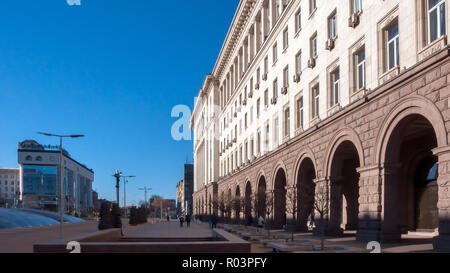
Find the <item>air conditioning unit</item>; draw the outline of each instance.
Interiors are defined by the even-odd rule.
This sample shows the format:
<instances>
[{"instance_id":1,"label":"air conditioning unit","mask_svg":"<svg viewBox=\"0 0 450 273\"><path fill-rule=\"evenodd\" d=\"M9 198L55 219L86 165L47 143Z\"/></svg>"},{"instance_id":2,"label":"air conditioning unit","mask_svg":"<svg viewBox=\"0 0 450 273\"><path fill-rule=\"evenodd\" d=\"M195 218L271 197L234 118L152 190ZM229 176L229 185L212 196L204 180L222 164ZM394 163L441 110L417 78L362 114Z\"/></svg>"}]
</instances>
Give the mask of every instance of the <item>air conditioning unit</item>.
<instances>
[{"instance_id":1,"label":"air conditioning unit","mask_svg":"<svg viewBox=\"0 0 450 273\"><path fill-rule=\"evenodd\" d=\"M288 87L282 87L281 90L281 94L286 95L288 92Z\"/></svg>"},{"instance_id":2,"label":"air conditioning unit","mask_svg":"<svg viewBox=\"0 0 450 273\"><path fill-rule=\"evenodd\" d=\"M237 138L234 138L233 141L233 143L236 143L237 142Z\"/></svg>"},{"instance_id":3,"label":"air conditioning unit","mask_svg":"<svg viewBox=\"0 0 450 273\"><path fill-rule=\"evenodd\" d=\"M247 105L247 99L244 99L242 102L242 103L244 106Z\"/></svg>"},{"instance_id":4,"label":"air conditioning unit","mask_svg":"<svg viewBox=\"0 0 450 273\"><path fill-rule=\"evenodd\" d=\"M255 86L255 90L259 90L260 86L259 83L256 83Z\"/></svg>"},{"instance_id":5,"label":"air conditioning unit","mask_svg":"<svg viewBox=\"0 0 450 273\"><path fill-rule=\"evenodd\" d=\"M349 21L349 27L355 28L358 24L359 25L360 20L359 15L360 14L354 13L350 16Z\"/></svg>"},{"instance_id":6,"label":"air conditioning unit","mask_svg":"<svg viewBox=\"0 0 450 273\"><path fill-rule=\"evenodd\" d=\"M331 50L335 47L335 43L333 39L331 38L329 38L326 42L326 50L332 51Z\"/></svg>"},{"instance_id":7,"label":"air conditioning unit","mask_svg":"<svg viewBox=\"0 0 450 273\"><path fill-rule=\"evenodd\" d=\"M275 105L277 102L277 97L273 97L271 100L271 104Z\"/></svg>"},{"instance_id":8,"label":"air conditioning unit","mask_svg":"<svg viewBox=\"0 0 450 273\"><path fill-rule=\"evenodd\" d=\"M267 75L268 77L267 73L264 73L262 76L262 80L266 81L267 79Z\"/></svg>"},{"instance_id":9,"label":"air conditioning unit","mask_svg":"<svg viewBox=\"0 0 450 273\"><path fill-rule=\"evenodd\" d=\"M296 83L300 82L300 78L302 73L301 72L297 72L299 73L294 74L293 79L294 82Z\"/></svg>"},{"instance_id":10,"label":"air conditioning unit","mask_svg":"<svg viewBox=\"0 0 450 273\"><path fill-rule=\"evenodd\" d=\"M314 68L316 64L316 62L315 58L310 58L308 61L308 67L310 68Z\"/></svg>"},{"instance_id":11,"label":"air conditioning unit","mask_svg":"<svg viewBox=\"0 0 450 273\"><path fill-rule=\"evenodd\" d=\"M251 98L253 97L253 92L251 91L248 93L248 97Z\"/></svg>"},{"instance_id":12,"label":"air conditioning unit","mask_svg":"<svg viewBox=\"0 0 450 273\"><path fill-rule=\"evenodd\" d=\"M235 112L233 116L236 118L237 118L237 112Z\"/></svg>"}]
</instances>

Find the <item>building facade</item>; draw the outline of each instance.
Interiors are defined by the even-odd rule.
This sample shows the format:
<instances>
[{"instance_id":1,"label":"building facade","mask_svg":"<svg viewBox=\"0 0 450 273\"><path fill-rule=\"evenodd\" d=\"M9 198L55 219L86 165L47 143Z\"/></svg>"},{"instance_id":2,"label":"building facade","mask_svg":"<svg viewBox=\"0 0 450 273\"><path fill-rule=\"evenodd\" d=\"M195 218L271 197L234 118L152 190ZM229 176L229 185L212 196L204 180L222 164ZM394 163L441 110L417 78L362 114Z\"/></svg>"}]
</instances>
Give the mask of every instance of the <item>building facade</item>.
<instances>
[{"instance_id":1,"label":"building facade","mask_svg":"<svg viewBox=\"0 0 450 273\"><path fill-rule=\"evenodd\" d=\"M185 212L185 198L184 189L184 180L181 180L177 185L177 214L180 214Z\"/></svg>"},{"instance_id":2,"label":"building facade","mask_svg":"<svg viewBox=\"0 0 450 273\"><path fill-rule=\"evenodd\" d=\"M18 157L20 180L22 186L23 202L24 207L33 208L42 208L51 210L55 210L57 205L57 198L60 188L59 172L60 168L60 156L59 147L55 146L45 146L40 144L33 140L27 140L18 144ZM64 150L62 158L62 164L64 171L62 187L64 211L68 213L81 213L93 210L93 203L92 184L94 180L94 172L72 158L68 152Z\"/></svg>"},{"instance_id":3,"label":"building facade","mask_svg":"<svg viewBox=\"0 0 450 273\"><path fill-rule=\"evenodd\" d=\"M0 207L15 208L21 206L22 199L21 190L20 177L18 168L0 168Z\"/></svg>"},{"instance_id":4,"label":"building facade","mask_svg":"<svg viewBox=\"0 0 450 273\"><path fill-rule=\"evenodd\" d=\"M192 164L185 164L184 167L184 178L183 182L184 186L184 203L185 213L191 215L193 214L193 203L194 183L194 165Z\"/></svg>"},{"instance_id":5,"label":"building facade","mask_svg":"<svg viewBox=\"0 0 450 273\"><path fill-rule=\"evenodd\" d=\"M273 210L268 214L275 226L305 230L308 219L318 212L312 208L321 200L325 205L325 221L316 224L330 234L341 234L346 230L357 230L357 240L363 240L398 241L405 232L419 230L436 232L435 248L448 250L450 246L450 95L450 54L448 42L449 13L447 0L328 0L241 0L212 73L207 75L198 97L191 119L191 128L194 132L194 214L220 213L218 203L225 196L243 198L248 204L255 195L273 200ZM233 213L234 217L266 215L268 200L256 214L249 204Z\"/></svg>"}]
</instances>

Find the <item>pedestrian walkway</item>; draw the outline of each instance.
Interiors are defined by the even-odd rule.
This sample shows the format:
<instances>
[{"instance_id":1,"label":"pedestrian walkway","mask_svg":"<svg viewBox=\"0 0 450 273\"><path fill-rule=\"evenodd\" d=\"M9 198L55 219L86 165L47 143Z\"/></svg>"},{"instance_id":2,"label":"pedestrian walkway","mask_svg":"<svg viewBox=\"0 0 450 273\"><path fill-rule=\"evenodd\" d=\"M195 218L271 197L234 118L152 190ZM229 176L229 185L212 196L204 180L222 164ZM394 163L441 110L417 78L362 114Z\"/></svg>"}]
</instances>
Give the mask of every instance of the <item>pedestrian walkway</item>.
<instances>
[{"instance_id":1,"label":"pedestrian walkway","mask_svg":"<svg viewBox=\"0 0 450 273\"><path fill-rule=\"evenodd\" d=\"M191 222L190 227L187 227L186 222L181 228L179 221L172 221L168 222L162 222L154 224L147 224L140 226L133 230L125 231L125 237L140 238L210 238L212 235L212 230L205 225L201 224L196 224L195 222Z\"/></svg>"},{"instance_id":2,"label":"pedestrian walkway","mask_svg":"<svg viewBox=\"0 0 450 273\"><path fill-rule=\"evenodd\" d=\"M32 253L34 244L45 243L58 240L60 239L59 224L56 225L26 228L6 229L0 229L0 253ZM63 223L63 237L68 238L84 234L98 231L98 221L85 221L87 222L75 223Z\"/></svg>"}]
</instances>

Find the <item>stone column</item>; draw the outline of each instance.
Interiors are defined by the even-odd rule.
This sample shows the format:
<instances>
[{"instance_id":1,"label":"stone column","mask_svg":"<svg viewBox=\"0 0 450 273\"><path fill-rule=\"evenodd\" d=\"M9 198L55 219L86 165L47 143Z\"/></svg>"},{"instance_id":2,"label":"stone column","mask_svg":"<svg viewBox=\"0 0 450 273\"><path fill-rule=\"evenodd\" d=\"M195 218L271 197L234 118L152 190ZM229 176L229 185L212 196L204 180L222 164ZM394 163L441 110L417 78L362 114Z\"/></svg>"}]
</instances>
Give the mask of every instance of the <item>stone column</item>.
<instances>
[{"instance_id":1,"label":"stone column","mask_svg":"<svg viewBox=\"0 0 450 273\"><path fill-rule=\"evenodd\" d=\"M399 190L401 164L397 163L394 164L390 163L386 163L381 166L381 202L382 206L381 223L381 227L380 242L397 242L401 240L401 232L399 224L399 211L400 213Z\"/></svg>"},{"instance_id":2,"label":"stone column","mask_svg":"<svg viewBox=\"0 0 450 273\"><path fill-rule=\"evenodd\" d=\"M341 224L343 208L343 197L342 180L334 177L330 177L326 179L329 181L329 222L327 231L327 235L339 236L343 234L343 229L341 228Z\"/></svg>"},{"instance_id":3,"label":"stone column","mask_svg":"<svg viewBox=\"0 0 450 273\"><path fill-rule=\"evenodd\" d=\"M271 27L272 29L275 25L277 20L277 0L270 0L269 8L270 12Z\"/></svg>"},{"instance_id":4,"label":"stone column","mask_svg":"<svg viewBox=\"0 0 450 273\"><path fill-rule=\"evenodd\" d=\"M262 39L261 44L265 42L266 41L266 37L270 31L271 27L270 29L270 7L264 7L263 6L262 13ZM270 4L268 5L270 6Z\"/></svg>"},{"instance_id":5,"label":"stone column","mask_svg":"<svg viewBox=\"0 0 450 273\"><path fill-rule=\"evenodd\" d=\"M359 184L359 197L358 201L359 205L358 225L358 229L356 237L358 241L366 242L373 241L380 241L381 217L382 207L381 203L382 197L380 171L380 166L368 166L366 167L358 168L357 170L360 175Z\"/></svg>"},{"instance_id":6,"label":"stone column","mask_svg":"<svg viewBox=\"0 0 450 273\"><path fill-rule=\"evenodd\" d=\"M433 150L434 155L438 156L438 170L439 168L437 184L438 182L438 204L439 226L439 235L434 238L433 245L434 249L440 252L450 252L450 145L445 147L437 148Z\"/></svg>"}]
</instances>

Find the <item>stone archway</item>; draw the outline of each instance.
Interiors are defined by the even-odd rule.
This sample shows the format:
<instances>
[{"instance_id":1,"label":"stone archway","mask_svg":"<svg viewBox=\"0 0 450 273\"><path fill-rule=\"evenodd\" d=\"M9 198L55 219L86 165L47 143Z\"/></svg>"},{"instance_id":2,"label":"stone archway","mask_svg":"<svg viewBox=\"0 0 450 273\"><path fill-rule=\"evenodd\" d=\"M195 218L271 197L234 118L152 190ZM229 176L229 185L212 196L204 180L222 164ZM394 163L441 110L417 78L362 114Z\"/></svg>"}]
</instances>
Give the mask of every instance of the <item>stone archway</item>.
<instances>
[{"instance_id":1,"label":"stone archway","mask_svg":"<svg viewBox=\"0 0 450 273\"><path fill-rule=\"evenodd\" d=\"M240 204L241 200L241 197L240 188L238 184L236 187L235 193L235 197L233 205L234 207L235 215L235 219L237 223L239 223L241 219L241 208Z\"/></svg>"},{"instance_id":2,"label":"stone archway","mask_svg":"<svg viewBox=\"0 0 450 273\"><path fill-rule=\"evenodd\" d=\"M283 228L286 224L286 189L287 183L286 174L283 168L279 168L276 173L274 180L274 189L273 193L274 199L274 219L272 227L276 229Z\"/></svg>"},{"instance_id":3,"label":"stone archway","mask_svg":"<svg viewBox=\"0 0 450 273\"><path fill-rule=\"evenodd\" d=\"M330 215L328 229L329 234L339 235L342 234L343 230L356 230L358 227L359 201L359 174L357 170L360 166L360 160L357 147L350 140L343 140L337 147L331 158L330 173L329 179L330 181Z\"/></svg>"},{"instance_id":4,"label":"stone archway","mask_svg":"<svg viewBox=\"0 0 450 273\"><path fill-rule=\"evenodd\" d=\"M297 172L297 180L296 185L298 192L298 202L297 225L296 229L300 231L308 231L308 221L314 219L314 204L315 186L314 179L316 179L316 171L312 158L306 157L301 159Z\"/></svg>"},{"instance_id":5,"label":"stone archway","mask_svg":"<svg viewBox=\"0 0 450 273\"><path fill-rule=\"evenodd\" d=\"M258 184L258 188L257 192L258 196L258 203L259 205L257 210L258 214L259 215L256 215L257 220L261 215L265 220L266 216L266 181L264 176L261 176L259 179Z\"/></svg>"},{"instance_id":6,"label":"stone archway","mask_svg":"<svg viewBox=\"0 0 450 273\"><path fill-rule=\"evenodd\" d=\"M248 225L251 224L249 220L251 219L252 215L252 209L251 205L252 199L252 189L251 184L249 181L246 183L245 194L245 208L244 212L245 216L245 220Z\"/></svg>"},{"instance_id":7,"label":"stone archway","mask_svg":"<svg viewBox=\"0 0 450 273\"><path fill-rule=\"evenodd\" d=\"M397 241L401 239L401 235L426 226L428 230L433 231L438 228L438 210L437 206L438 196L436 165L438 158L432 154L433 149L438 148L438 140L434 127L427 118L419 114L410 114L398 121L386 139L386 147L384 151L382 168L383 188L382 196L383 200L382 241Z\"/></svg>"}]
</instances>

